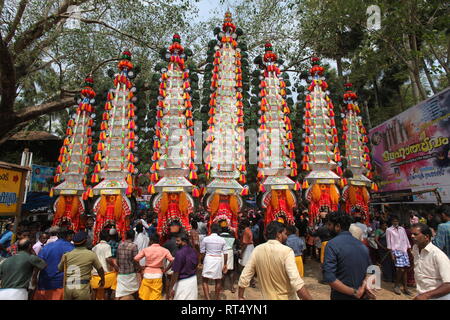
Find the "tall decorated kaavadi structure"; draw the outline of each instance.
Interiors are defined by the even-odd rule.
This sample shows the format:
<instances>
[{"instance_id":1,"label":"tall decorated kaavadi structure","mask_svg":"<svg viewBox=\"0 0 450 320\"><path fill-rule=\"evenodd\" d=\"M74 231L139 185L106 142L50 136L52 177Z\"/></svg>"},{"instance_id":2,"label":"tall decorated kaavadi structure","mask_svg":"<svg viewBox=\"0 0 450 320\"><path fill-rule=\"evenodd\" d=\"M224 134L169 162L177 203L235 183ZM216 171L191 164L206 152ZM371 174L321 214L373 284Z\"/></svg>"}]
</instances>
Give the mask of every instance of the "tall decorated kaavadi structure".
<instances>
[{"instance_id":1,"label":"tall decorated kaavadi structure","mask_svg":"<svg viewBox=\"0 0 450 320\"><path fill-rule=\"evenodd\" d=\"M255 63L259 64L260 69L259 80L259 88L260 126L258 132L258 169L259 191L263 193L262 204L266 211L264 220L266 225L272 221L294 224L293 210L296 205L296 199L294 194L291 190L295 188L299 189L299 182L295 183L288 175L297 176L297 166L295 155L291 122L289 117L290 109L287 103L286 84L282 77L277 55L273 52L271 43L266 43L263 58L255 59Z\"/></svg>"},{"instance_id":2,"label":"tall decorated kaavadi structure","mask_svg":"<svg viewBox=\"0 0 450 320\"><path fill-rule=\"evenodd\" d=\"M93 209L96 216L94 231L94 244L98 241L99 232L108 224L114 225L123 239L129 226L129 221L128 217L131 213L131 204L128 198L133 193L133 175L136 171L134 165L138 160L132 152L137 149L136 142L138 138L135 134L136 108L133 102L135 89L129 77L133 71L133 65L131 61L131 53L125 49L118 65L119 72L114 77L114 88L109 91L107 97L102 118L101 129L97 150L94 158L96 162L91 182L98 183L93 189L93 193L101 196L95 201Z\"/></svg>"},{"instance_id":3,"label":"tall decorated kaavadi structure","mask_svg":"<svg viewBox=\"0 0 450 320\"><path fill-rule=\"evenodd\" d=\"M313 224L322 210L329 212L337 210L339 201L339 191L336 185L339 181L342 170L340 166L341 157L338 145L338 138L334 115L334 107L327 91L328 85L323 75L324 71L324 67L320 65L320 58L313 57L310 72L310 78L311 82L307 90L304 118L304 147L302 161L302 169L309 172L303 182L302 188L306 190L305 197L309 204L310 223Z\"/></svg>"},{"instance_id":4,"label":"tall decorated kaavadi structure","mask_svg":"<svg viewBox=\"0 0 450 320\"><path fill-rule=\"evenodd\" d=\"M204 154L205 169L208 178L212 179L206 188L208 194L206 202L210 217L210 223L217 222L230 227L233 231L237 231L237 216L243 204L241 196L248 193L248 188L243 188L237 179L242 183L246 182L246 170L243 98L243 84L241 56L241 49L238 45L238 38L243 32L236 27L232 21L231 13L227 11L221 30L215 30L218 41L214 48L212 77L210 84L211 93L209 102L210 108L206 141L207 145Z\"/></svg>"},{"instance_id":5,"label":"tall decorated kaavadi structure","mask_svg":"<svg viewBox=\"0 0 450 320\"><path fill-rule=\"evenodd\" d=\"M194 130L193 126L190 77L189 71L185 64L187 58L184 47L180 43L180 36L176 33L173 37L173 42L165 51L164 57L168 64L161 69L158 103L157 108L157 117L153 147L152 165L150 171L151 183L148 190L152 194L158 193L153 197L153 206L158 215L158 221L157 232L165 238L172 232L177 232L180 227L188 232L191 230L189 216L193 212L194 202L189 192L193 190L193 186L188 179L197 180L197 168L194 163Z\"/></svg>"},{"instance_id":6,"label":"tall decorated kaavadi structure","mask_svg":"<svg viewBox=\"0 0 450 320\"><path fill-rule=\"evenodd\" d=\"M344 174L343 183L344 187L342 196L345 203L345 209L347 213L352 214L356 211L361 212L364 221L369 224L369 201L370 197L368 189L372 186L372 182L366 175L370 175L371 166L370 159L369 150L367 145L368 139L366 130L363 124L357 100L357 94L353 92L351 83L345 83L346 92L344 94L344 117L342 123L343 135L343 139L345 143L344 157L347 163L346 170ZM376 184L373 185L376 189Z\"/></svg>"},{"instance_id":7,"label":"tall decorated kaavadi structure","mask_svg":"<svg viewBox=\"0 0 450 320\"><path fill-rule=\"evenodd\" d=\"M92 117L94 99L96 94L92 87L94 82L91 76L87 76L85 80L83 89L81 91L81 98L75 112L72 116L67 125L66 134L63 145L60 151L59 162L54 179L55 183L62 182L51 191L55 194L59 195L54 205L54 209L55 215L53 219L53 225L66 226L75 231L79 231L81 222L80 219L85 210L84 201L89 195L89 191L87 187L87 175L89 171L90 159L90 155L92 152L92 127L94 121Z\"/></svg>"}]
</instances>

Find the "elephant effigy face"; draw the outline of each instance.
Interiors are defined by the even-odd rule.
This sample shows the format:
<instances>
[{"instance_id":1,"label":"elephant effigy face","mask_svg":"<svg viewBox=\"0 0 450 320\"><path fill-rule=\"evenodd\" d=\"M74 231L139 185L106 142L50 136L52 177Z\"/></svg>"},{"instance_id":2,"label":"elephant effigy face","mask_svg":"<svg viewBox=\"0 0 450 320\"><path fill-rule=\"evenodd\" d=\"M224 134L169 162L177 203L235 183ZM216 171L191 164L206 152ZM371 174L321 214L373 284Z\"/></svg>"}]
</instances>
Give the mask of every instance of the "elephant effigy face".
<instances>
[{"instance_id":1,"label":"elephant effigy face","mask_svg":"<svg viewBox=\"0 0 450 320\"><path fill-rule=\"evenodd\" d=\"M178 194L176 193L169 193L169 198L171 201L175 201L178 200Z\"/></svg>"},{"instance_id":2,"label":"elephant effigy face","mask_svg":"<svg viewBox=\"0 0 450 320\"><path fill-rule=\"evenodd\" d=\"M109 204L113 204L115 202L116 198L116 196L114 195L109 195L107 196L106 197L107 203Z\"/></svg>"}]
</instances>

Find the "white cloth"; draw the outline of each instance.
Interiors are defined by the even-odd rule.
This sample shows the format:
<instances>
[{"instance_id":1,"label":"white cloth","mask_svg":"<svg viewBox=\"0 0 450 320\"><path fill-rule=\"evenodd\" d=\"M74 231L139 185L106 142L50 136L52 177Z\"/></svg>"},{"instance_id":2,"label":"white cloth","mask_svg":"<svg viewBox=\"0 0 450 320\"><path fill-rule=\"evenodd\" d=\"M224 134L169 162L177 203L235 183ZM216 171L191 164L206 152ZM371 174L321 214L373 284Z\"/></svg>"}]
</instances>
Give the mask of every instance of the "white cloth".
<instances>
[{"instance_id":1,"label":"white cloth","mask_svg":"<svg viewBox=\"0 0 450 320\"><path fill-rule=\"evenodd\" d=\"M223 275L223 266L224 260L222 255L209 255L207 254L204 259L203 267L202 276L209 279L222 279Z\"/></svg>"},{"instance_id":2,"label":"white cloth","mask_svg":"<svg viewBox=\"0 0 450 320\"><path fill-rule=\"evenodd\" d=\"M116 292L115 294L117 298L133 294L139 290L140 285L138 281L137 275L136 273L132 273L130 274L118 274L117 277L117 285Z\"/></svg>"},{"instance_id":3,"label":"white cloth","mask_svg":"<svg viewBox=\"0 0 450 320\"><path fill-rule=\"evenodd\" d=\"M134 242L137 246L138 248L138 252L139 252L145 248L147 248L149 244L149 239L148 235L143 232L141 233L137 233ZM139 262L139 263L141 266L145 266L146 264L146 259L144 256Z\"/></svg>"},{"instance_id":4,"label":"white cloth","mask_svg":"<svg viewBox=\"0 0 450 320\"><path fill-rule=\"evenodd\" d=\"M58 240L59 238L56 236L50 236L46 243L46 245L47 245Z\"/></svg>"},{"instance_id":5,"label":"white cloth","mask_svg":"<svg viewBox=\"0 0 450 320\"><path fill-rule=\"evenodd\" d=\"M177 281L174 287L174 293L175 291L174 300L198 300L198 296L197 277L196 275L191 276L191 277Z\"/></svg>"},{"instance_id":6,"label":"white cloth","mask_svg":"<svg viewBox=\"0 0 450 320\"><path fill-rule=\"evenodd\" d=\"M0 289L0 300L28 300L28 293L27 289L21 288L22 289L12 288L6 288L4 289Z\"/></svg>"},{"instance_id":7,"label":"white cloth","mask_svg":"<svg viewBox=\"0 0 450 320\"><path fill-rule=\"evenodd\" d=\"M33 245L33 249L36 255L38 255L43 246L42 242L38 241Z\"/></svg>"},{"instance_id":8,"label":"white cloth","mask_svg":"<svg viewBox=\"0 0 450 320\"><path fill-rule=\"evenodd\" d=\"M149 228L149 226L147 222L143 219L139 219L139 221L143 226L147 231Z\"/></svg>"},{"instance_id":9,"label":"white cloth","mask_svg":"<svg viewBox=\"0 0 450 320\"><path fill-rule=\"evenodd\" d=\"M368 236L368 232L370 231L368 227L364 224L360 222L357 222L354 224L362 230L362 239L366 239Z\"/></svg>"},{"instance_id":10,"label":"white cloth","mask_svg":"<svg viewBox=\"0 0 450 320\"><path fill-rule=\"evenodd\" d=\"M201 242L200 247L200 251L201 253L205 253L208 255L217 255L219 256L226 252L227 246L226 241L216 233L212 233L211 235L204 238Z\"/></svg>"},{"instance_id":11,"label":"white cloth","mask_svg":"<svg viewBox=\"0 0 450 320\"><path fill-rule=\"evenodd\" d=\"M420 253L417 245L413 245L412 253L414 257L414 274L417 286L417 292L420 294L431 291L436 289L444 283L450 283L450 260L444 252L430 242Z\"/></svg>"},{"instance_id":12,"label":"white cloth","mask_svg":"<svg viewBox=\"0 0 450 320\"><path fill-rule=\"evenodd\" d=\"M162 272L161 274L153 273L144 273L143 278L146 279L159 279L163 277L163 276Z\"/></svg>"},{"instance_id":13,"label":"white cloth","mask_svg":"<svg viewBox=\"0 0 450 320\"><path fill-rule=\"evenodd\" d=\"M227 261L227 269L230 270L234 270L234 251L233 249L236 239L228 233L223 233L219 235L226 241L227 247L226 245Z\"/></svg>"},{"instance_id":14,"label":"white cloth","mask_svg":"<svg viewBox=\"0 0 450 320\"><path fill-rule=\"evenodd\" d=\"M227 269L230 270L234 270L234 254L233 249L229 249L228 251L227 249ZM223 257L223 262L224 260L224 254Z\"/></svg>"},{"instance_id":15,"label":"white cloth","mask_svg":"<svg viewBox=\"0 0 450 320\"><path fill-rule=\"evenodd\" d=\"M111 247L106 241L102 240L97 244L97 245L92 248L92 250L97 256L102 266L105 273L113 271L108 265L108 264L105 259L112 257L112 254ZM94 275L98 275L97 269L93 268L92 274Z\"/></svg>"},{"instance_id":16,"label":"white cloth","mask_svg":"<svg viewBox=\"0 0 450 320\"><path fill-rule=\"evenodd\" d=\"M247 245L242 255L241 259L239 259L239 264L243 266L245 266L250 258L251 255L254 249L254 245L252 244L248 244L250 245Z\"/></svg>"},{"instance_id":17,"label":"white cloth","mask_svg":"<svg viewBox=\"0 0 450 320\"><path fill-rule=\"evenodd\" d=\"M164 261L164 269L166 269L170 263L170 260L169 262L166 258ZM171 267L165 274L171 276L173 273L173 271Z\"/></svg>"}]
</instances>

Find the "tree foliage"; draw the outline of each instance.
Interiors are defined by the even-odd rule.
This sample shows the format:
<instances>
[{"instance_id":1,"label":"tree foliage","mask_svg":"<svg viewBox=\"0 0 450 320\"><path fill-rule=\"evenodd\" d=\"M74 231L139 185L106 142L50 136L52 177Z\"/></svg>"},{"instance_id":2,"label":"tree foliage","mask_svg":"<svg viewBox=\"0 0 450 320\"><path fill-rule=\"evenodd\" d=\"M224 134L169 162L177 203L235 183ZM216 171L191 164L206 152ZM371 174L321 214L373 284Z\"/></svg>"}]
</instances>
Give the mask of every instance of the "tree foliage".
<instances>
[{"instance_id":1,"label":"tree foliage","mask_svg":"<svg viewBox=\"0 0 450 320\"><path fill-rule=\"evenodd\" d=\"M368 107L372 127L450 85L450 34L448 25L449 7L444 0L367 1L301 0L219 1L208 17L198 17L199 1L189 0L164 1L160 0L0 0L0 115L3 120L0 124L0 143L16 132L26 127L47 129L48 115L52 114L54 131L62 133L72 105L76 102L81 82L87 74L93 73L97 93L97 108L102 108L104 92L112 86L107 70L114 69L121 51L128 47L133 54L133 61L141 70L135 81L139 94L141 115L145 120L142 126L152 127L147 121L154 117L152 82L156 64L160 63L159 51L169 43L174 32L180 33L184 44L194 52L191 69L199 73L199 87L203 88L204 74L208 75L208 43L214 35L212 30L222 23L224 13L228 8L233 14L233 21L245 32L240 42L246 42L250 74L255 68L251 62L262 53L264 43L269 40L284 62L284 67L293 85L294 98L302 95L311 55L317 55L336 66L336 72L329 70L333 77L329 82L334 105L340 105L345 81L353 82L355 90L360 97L360 105ZM378 4L381 13L380 30L371 30L368 25L367 7ZM246 127L256 126L255 105L250 101L246 114ZM193 108L194 118L206 120L207 116L198 106ZM294 107L292 117L301 117L302 103ZM79 6L78 15L72 12L74 6ZM300 149L300 142L296 142L296 149ZM152 134L143 130L142 135Z\"/></svg>"}]
</instances>

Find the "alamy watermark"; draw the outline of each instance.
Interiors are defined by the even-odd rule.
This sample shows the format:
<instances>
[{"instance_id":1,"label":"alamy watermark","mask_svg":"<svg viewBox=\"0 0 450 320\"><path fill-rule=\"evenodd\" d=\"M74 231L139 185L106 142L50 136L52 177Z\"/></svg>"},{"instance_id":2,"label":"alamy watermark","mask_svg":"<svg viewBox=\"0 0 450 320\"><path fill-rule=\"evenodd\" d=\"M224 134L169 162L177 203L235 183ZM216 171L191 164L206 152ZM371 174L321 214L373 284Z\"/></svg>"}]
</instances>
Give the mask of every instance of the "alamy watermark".
<instances>
[{"instance_id":1,"label":"alamy watermark","mask_svg":"<svg viewBox=\"0 0 450 320\"><path fill-rule=\"evenodd\" d=\"M244 154L248 152L248 164L258 164L258 137L265 135L271 139L265 142L265 148L271 151L270 159L276 163L283 161L283 151L288 154L290 150L289 149L286 141L283 137L286 133L278 128L275 128L269 131L268 129L263 130L250 128L244 131L244 133L239 133L236 129L221 131L218 130L213 133L202 130L202 121L194 121L194 134L193 139L195 146L194 151L195 153L194 164L201 164L209 155L212 160L218 161L217 155L221 153L221 161L225 164L231 164L235 163L237 158L242 155L242 151L239 151L240 147L244 148ZM161 139L161 148L165 144L168 148L167 157L175 164L180 164L187 161L185 155L189 154L189 138L186 129L177 129L168 131L167 139ZM214 141L210 141L210 150L203 149L203 144L208 141L211 135ZM248 147L245 151L245 140L248 140ZM244 141L238 139L239 135L243 135ZM183 150L182 154L179 150Z\"/></svg>"},{"instance_id":2,"label":"alamy watermark","mask_svg":"<svg viewBox=\"0 0 450 320\"><path fill-rule=\"evenodd\" d=\"M75 5L70 5L67 10L68 17L66 22L65 25L68 29L72 29L72 30L76 29L80 29L81 10L79 6Z\"/></svg>"},{"instance_id":3,"label":"alamy watermark","mask_svg":"<svg viewBox=\"0 0 450 320\"><path fill-rule=\"evenodd\" d=\"M379 6L377 5L372 5L367 8L366 13L368 15L367 24L367 29L370 31L376 31L381 29L381 10Z\"/></svg>"}]
</instances>

